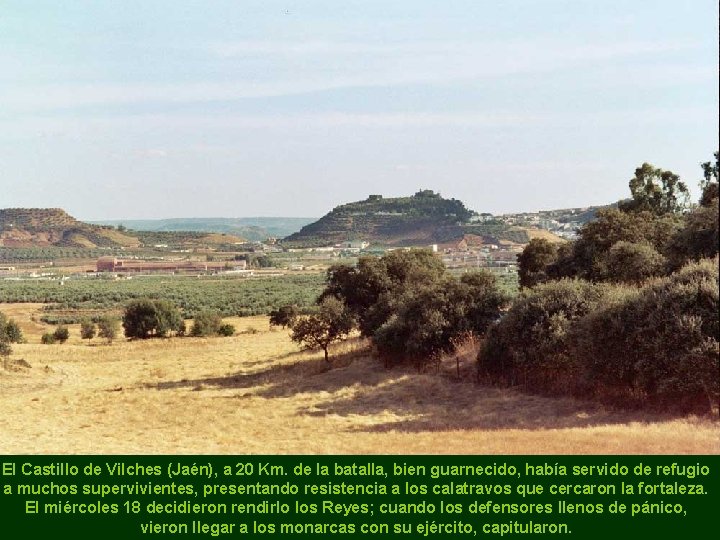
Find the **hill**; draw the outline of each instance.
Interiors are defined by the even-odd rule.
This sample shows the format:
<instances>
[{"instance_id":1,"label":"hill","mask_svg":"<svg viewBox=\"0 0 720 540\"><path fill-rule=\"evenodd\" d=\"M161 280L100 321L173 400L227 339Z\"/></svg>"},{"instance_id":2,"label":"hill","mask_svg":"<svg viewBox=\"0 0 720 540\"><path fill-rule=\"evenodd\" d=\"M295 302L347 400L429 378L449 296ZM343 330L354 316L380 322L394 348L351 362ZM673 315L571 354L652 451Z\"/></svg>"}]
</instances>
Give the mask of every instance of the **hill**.
<instances>
[{"instance_id":1,"label":"hill","mask_svg":"<svg viewBox=\"0 0 720 540\"><path fill-rule=\"evenodd\" d=\"M243 236L218 232L176 231L141 232L113 226L83 223L59 208L9 208L0 210L0 247L9 248L82 248L86 249L101 248L136 248L161 244L171 246L196 247L241 243L247 239Z\"/></svg>"},{"instance_id":2,"label":"hill","mask_svg":"<svg viewBox=\"0 0 720 540\"><path fill-rule=\"evenodd\" d=\"M454 199L443 199L441 195L429 190L422 190L410 197L384 198L380 195L371 195L365 200L345 204L337 207L316 222L306 225L298 232L283 239L282 244L287 247L308 247L334 244L354 240L364 240L376 244L391 246L405 246L437 243L463 237L462 228L475 213L467 209L461 201Z\"/></svg>"},{"instance_id":3,"label":"hill","mask_svg":"<svg viewBox=\"0 0 720 540\"><path fill-rule=\"evenodd\" d=\"M48 247L46 246L91 248L100 247L137 247L141 243L138 238L110 227L97 226L81 222L68 214L64 210L57 208L9 208L0 210L0 246L7 247Z\"/></svg>"},{"instance_id":4,"label":"hill","mask_svg":"<svg viewBox=\"0 0 720 540\"><path fill-rule=\"evenodd\" d=\"M250 217L246 218L181 218L138 220L116 220L98 221L93 223L101 225L123 226L136 231L159 232L167 232L190 231L227 234L241 237L251 241L262 241L270 237L281 238L292 234L298 231L304 226L312 222L314 218L276 217Z\"/></svg>"}]
</instances>

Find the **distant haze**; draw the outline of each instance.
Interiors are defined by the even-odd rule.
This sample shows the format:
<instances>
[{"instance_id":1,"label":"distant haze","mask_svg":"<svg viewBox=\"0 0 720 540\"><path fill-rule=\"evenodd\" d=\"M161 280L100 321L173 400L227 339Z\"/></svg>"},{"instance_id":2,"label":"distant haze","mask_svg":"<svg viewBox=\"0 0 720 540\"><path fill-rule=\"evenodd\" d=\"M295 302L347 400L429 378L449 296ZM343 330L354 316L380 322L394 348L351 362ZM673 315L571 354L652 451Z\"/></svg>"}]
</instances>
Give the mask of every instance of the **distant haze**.
<instances>
[{"instance_id":1,"label":"distant haze","mask_svg":"<svg viewBox=\"0 0 720 540\"><path fill-rule=\"evenodd\" d=\"M140 231L185 231L216 232L236 235L252 241L260 241L271 237L282 238L298 231L304 226L316 220L316 218L274 217L276 218L256 217L254 218L181 218L154 220L114 220L94 221L95 224L102 225L124 226L129 229Z\"/></svg>"},{"instance_id":2,"label":"distant haze","mask_svg":"<svg viewBox=\"0 0 720 540\"><path fill-rule=\"evenodd\" d=\"M509 2L402 0L212 1L124 0L4 2L0 14L0 207L61 207L80 220L135 219L210 216L321 216L337 205L376 193L393 198L428 188L461 200L474 211L497 213L608 204L628 195L628 180L643 161L678 172L698 196L699 166L718 148L718 1L520 0Z\"/></svg>"}]
</instances>

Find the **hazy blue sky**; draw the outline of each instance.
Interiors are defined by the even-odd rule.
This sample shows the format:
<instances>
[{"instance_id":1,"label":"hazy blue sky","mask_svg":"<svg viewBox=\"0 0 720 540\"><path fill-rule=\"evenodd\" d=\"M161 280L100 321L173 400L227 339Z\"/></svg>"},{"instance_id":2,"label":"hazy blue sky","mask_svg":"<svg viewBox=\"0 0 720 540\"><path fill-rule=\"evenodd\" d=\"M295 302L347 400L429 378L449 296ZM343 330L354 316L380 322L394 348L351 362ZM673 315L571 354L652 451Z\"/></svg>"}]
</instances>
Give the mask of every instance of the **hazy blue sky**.
<instances>
[{"instance_id":1,"label":"hazy blue sky","mask_svg":"<svg viewBox=\"0 0 720 540\"><path fill-rule=\"evenodd\" d=\"M320 216L339 203L365 198L369 194L404 195L425 187L462 200L473 209L495 213L607 203L627 195L632 170L644 161L678 172L695 189L700 176L699 162L708 160L718 145L717 0L456 0L198 1L170 0L57 1L11 0L0 3L0 206L62 207L81 219L211 216Z\"/></svg>"}]
</instances>

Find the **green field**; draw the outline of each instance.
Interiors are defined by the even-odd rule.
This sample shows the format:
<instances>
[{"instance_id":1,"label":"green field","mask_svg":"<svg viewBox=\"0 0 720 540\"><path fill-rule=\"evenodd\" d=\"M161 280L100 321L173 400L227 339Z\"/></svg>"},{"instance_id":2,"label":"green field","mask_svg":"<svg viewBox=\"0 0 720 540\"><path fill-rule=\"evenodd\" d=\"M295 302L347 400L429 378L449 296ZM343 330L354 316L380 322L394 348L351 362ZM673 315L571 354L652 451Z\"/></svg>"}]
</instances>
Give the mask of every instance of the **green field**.
<instances>
[{"instance_id":1,"label":"green field","mask_svg":"<svg viewBox=\"0 0 720 540\"><path fill-rule=\"evenodd\" d=\"M115 281L95 278L82 278L66 280L62 284L58 281L20 280L0 280L0 303L46 303L44 321L49 322L74 323L82 317L120 309L129 299L145 297L166 299L178 304L186 318L191 318L200 311L208 309L219 312L225 316L244 316L265 314L272 309L285 304L296 304L302 309L310 309L324 286L324 274L307 274L248 278L188 277L175 276L137 277Z\"/></svg>"}]
</instances>

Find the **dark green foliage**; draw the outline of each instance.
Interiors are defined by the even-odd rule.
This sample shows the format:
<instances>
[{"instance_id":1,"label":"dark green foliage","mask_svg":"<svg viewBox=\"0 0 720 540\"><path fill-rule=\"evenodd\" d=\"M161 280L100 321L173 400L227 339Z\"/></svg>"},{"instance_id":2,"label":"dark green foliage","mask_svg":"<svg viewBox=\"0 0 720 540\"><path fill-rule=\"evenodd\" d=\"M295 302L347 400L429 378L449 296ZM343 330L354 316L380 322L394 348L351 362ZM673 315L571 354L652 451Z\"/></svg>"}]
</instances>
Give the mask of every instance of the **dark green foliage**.
<instances>
[{"instance_id":1,"label":"dark green foliage","mask_svg":"<svg viewBox=\"0 0 720 540\"><path fill-rule=\"evenodd\" d=\"M230 337L234 335L236 330L234 326L230 324L225 323L227 324L222 324L218 329L218 335L224 337Z\"/></svg>"},{"instance_id":2,"label":"dark green foliage","mask_svg":"<svg viewBox=\"0 0 720 540\"><path fill-rule=\"evenodd\" d=\"M717 258L690 264L670 276L648 281L640 288L564 280L539 285L519 298L498 324L492 326L478 358L479 373L497 384L520 384L531 390L549 393L578 393L606 401L650 405L669 411L707 413L720 395L718 262Z\"/></svg>"},{"instance_id":3,"label":"dark green foliage","mask_svg":"<svg viewBox=\"0 0 720 540\"><path fill-rule=\"evenodd\" d=\"M520 255L518 255L518 274L520 287L530 287L548 280L547 271L547 267L558 259L558 245L545 239L536 238L531 240L525 247Z\"/></svg>"},{"instance_id":4,"label":"dark green foliage","mask_svg":"<svg viewBox=\"0 0 720 540\"><path fill-rule=\"evenodd\" d=\"M549 265L546 271L551 278L574 277L596 281L617 281L607 267L610 249L619 242L638 244L646 244L653 247L658 253L663 253L670 240L681 227L683 217L673 214L657 216L649 212L625 212L612 208L598 210L596 219L588 223L579 231L578 239L568 246L559 248L557 260Z\"/></svg>"},{"instance_id":5,"label":"dark green foliage","mask_svg":"<svg viewBox=\"0 0 720 540\"><path fill-rule=\"evenodd\" d=\"M269 312L269 323L273 326L280 326L284 328L290 327L292 323L299 314L299 311L296 305L286 305Z\"/></svg>"},{"instance_id":6,"label":"dark green foliage","mask_svg":"<svg viewBox=\"0 0 720 540\"><path fill-rule=\"evenodd\" d=\"M667 250L673 267L677 268L690 261L695 261L705 258L711 258L718 254L718 247L720 243L719 222L720 211L717 197L708 204L698 207L684 217L684 227L675 234L669 243Z\"/></svg>"},{"instance_id":7,"label":"dark green foliage","mask_svg":"<svg viewBox=\"0 0 720 540\"><path fill-rule=\"evenodd\" d=\"M18 324L13 319L8 319L4 314L0 312L0 342L7 343L20 343L24 341L23 333Z\"/></svg>"},{"instance_id":8,"label":"dark green foliage","mask_svg":"<svg viewBox=\"0 0 720 540\"><path fill-rule=\"evenodd\" d=\"M399 291L389 304L392 312L384 324L373 333L373 341L382 357L387 361L398 361L409 360L421 366L439 353L452 351L456 340L459 336L469 334L482 335L490 324L499 317L501 307L507 299L498 289L494 275L487 272L478 272L463 275L459 280L450 276Z\"/></svg>"},{"instance_id":9,"label":"dark green foliage","mask_svg":"<svg viewBox=\"0 0 720 540\"><path fill-rule=\"evenodd\" d=\"M361 257L356 268L343 265L335 265L328 270L326 287L320 298L334 297L342 300L350 311L357 318L361 334L369 338L384 324L393 312L392 302L404 289L413 289L436 281L444 276L446 270L441 260L428 250L415 249L393 251L381 257Z\"/></svg>"},{"instance_id":10,"label":"dark green foliage","mask_svg":"<svg viewBox=\"0 0 720 540\"><path fill-rule=\"evenodd\" d=\"M619 241L612 246L605 257L604 264L608 281L638 284L651 277L662 275L665 271L667 263L666 259L651 244Z\"/></svg>"},{"instance_id":11,"label":"dark green foliage","mask_svg":"<svg viewBox=\"0 0 720 540\"><path fill-rule=\"evenodd\" d=\"M203 311L197 315L193 321L193 325L189 335L196 337L205 337L218 335L220 327L222 326L222 319L219 313L211 311Z\"/></svg>"},{"instance_id":12,"label":"dark green foliage","mask_svg":"<svg viewBox=\"0 0 720 540\"><path fill-rule=\"evenodd\" d=\"M325 360L329 362L329 355L328 348L333 342L341 340L351 332L355 322L352 314L341 301L333 297L327 297L321 301L317 314L296 318L291 327L292 331L291 340L302 344L309 349L323 349Z\"/></svg>"},{"instance_id":13,"label":"dark green foliage","mask_svg":"<svg viewBox=\"0 0 720 540\"><path fill-rule=\"evenodd\" d=\"M712 206L714 200L719 197L718 182L718 173L720 169L720 153L716 152L714 155L714 161L709 161L701 164L703 171L703 180L700 185L702 191L702 195L699 202L701 206Z\"/></svg>"},{"instance_id":14,"label":"dark green foliage","mask_svg":"<svg viewBox=\"0 0 720 540\"><path fill-rule=\"evenodd\" d=\"M575 331L575 351L586 367L588 381L593 381L600 395L618 396L680 412L708 413L720 394L719 336L718 263L717 259L690 264L671 276L657 281L634 293L627 293L582 320Z\"/></svg>"},{"instance_id":15,"label":"dark green foliage","mask_svg":"<svg viewBox=\"0 0 720 540\"><path fill-rule=\"evenodd\" d=\"M148 299L140 299L129 302L123 316L123 326L126 337L144 339L152 337L166 337L169 332L176 332L180 331L184 322L178 309L173 303L166 300Z\"/></svg>"},{"instance_id":16,"label":"dark green foliage","mask_svg":"<svg viewBox=\"0 0 720 540\"><path fill-rule=\"evenodd\" d=\"M0 356L9 356L12 351L11 344L24 341L22 331L15 321L7 318L4 314L0 312Z\"/></svg>"},{"instance_id":17,"label":"dark green foliage","mask_svg":"<svg viewBox=\"0 0 720 540\"><path fill-rule=\"evenodd\" d=\"M570 334L574 324L597 307L607 293L608 287L578 280L562 280L538 285L521 295L498 323L491 327L478 358L480 374L494 382L511 385L521 384L532 390L551 393L572 391L581 366L571 352Z\"/></svg>"},{"instance_id":18,"label":"dark green foliage","mask_svg":"<svg viewBox=\"0 0 720 540\"><path fill-rule=\"evenodd\" d=\"M104 315L98 319L97 326L98 324L98 337L104 338L109 344L116 338L120 328L120 320L114 317L108 315Z\"/></svg>"},{"instance_id":19,"label":"dark green foliage","mask_svg":"<svg viewBox=\"0 0 720 540\"><path fill-rule=\"evenodd\" d=\"M51 345L49 344L54 344L56 343L56 339L53 333L44 333L41 337L41 343L44 344Z\"/></svg>"},{"instance_id":20,"label":"dark green foliage","mask_svg":"<svg viewBox=\"0 0 720 540\"><path fill-rule=\"evenodd\" d=\"M494 275L488 272L464 274L459 280L451 276L438 257L428 250L392 251L382 257L361 257L356 267L337 265L329 268L327 286L320 299L339 299L357 321L362 335L372 338L380 355L387 362L410 360L420 365L429 361L439 353L452 350L456 338L467 333L483 334L488 325L498 318L501 306L508 300L501 291Z\"/></svg>"},{"instance_id":21,"label":"dark green foliage","mask_svg":"<svg viewBox=\"0 0 720 540\"><path fill-rule=\"evenodd\" d=\"M80 322L80 335L82 339L87 339L89 340L95 337L96 333L96 326L90 319L85 319Z\"/></svg>"},{"instance_id":22,"label":"dark green foliage","mask_svg":"<svg viewBox=\"0 0 720 540\"><path fill-rule=\"evenodd\" d=\"M63 325L57 327L53 333L53 335L55 342L64 343L69 339L69 329Z\"/></svg>"},{"instance_id":23,"label":"dark green foliage","mask_svg":"<svg viewBox=\"0 0 720 540\"><path fill-rule=\"evenodd\" d=\"M656 168L647 163L643 163L640 167L635 170L635 174L629 183L632 199L619 202L619 208L624 212L650 212L656 215L668 214L681 212L688 206L689 192L684 182L680 181L679 176L671 172Z\"/></svg>"},{"instance_id":24,"label":"dark green foliage","mask_svg":"<svg viewBox=\"0 0 720 540\"><path fill-rule=\"evenodd\" d=\"M275 266L274 262L269 256L265 255L248 254L244 254L235 257L235 260L246 260L248 268L267 268Z\"/></svg>"}]
</instances>

